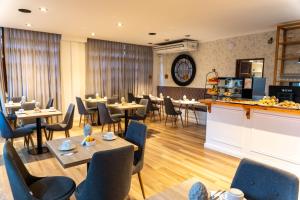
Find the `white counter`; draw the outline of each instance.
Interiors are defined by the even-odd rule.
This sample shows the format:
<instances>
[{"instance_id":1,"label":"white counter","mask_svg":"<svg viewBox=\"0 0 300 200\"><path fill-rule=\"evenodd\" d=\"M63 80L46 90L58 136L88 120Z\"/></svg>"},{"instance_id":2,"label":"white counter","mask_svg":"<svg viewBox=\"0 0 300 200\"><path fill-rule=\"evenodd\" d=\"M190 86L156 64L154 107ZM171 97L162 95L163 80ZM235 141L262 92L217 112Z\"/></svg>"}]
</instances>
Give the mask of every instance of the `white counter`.
<instances>
[{"instance_id":1,"label":"white counter","mask_svg":"<svg viewBox=\"0 0 300 200\"><path fill-rule=\"evenodd\" d=\"M244 158L245 157L274 166L293 173L300 177L300 115L272 112L267 110L255 109L256 108L250 110L250 117L247 118L243 107L212 104L210 113L207 113L207 118L206 137L205 148L211 149L240 158Z\"/></svg>"}]
</instances>

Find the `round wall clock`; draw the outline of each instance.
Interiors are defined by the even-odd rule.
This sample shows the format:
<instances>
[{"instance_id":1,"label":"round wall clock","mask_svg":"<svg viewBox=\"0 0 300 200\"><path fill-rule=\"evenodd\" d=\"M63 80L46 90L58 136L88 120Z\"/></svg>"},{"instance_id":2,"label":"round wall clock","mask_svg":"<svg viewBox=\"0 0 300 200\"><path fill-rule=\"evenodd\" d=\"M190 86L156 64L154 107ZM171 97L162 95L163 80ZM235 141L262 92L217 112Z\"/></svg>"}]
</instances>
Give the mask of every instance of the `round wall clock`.
<instances>
[{"instance_id":1,"label":"round wall clock","mask_svg":"<svg viewBox=\"0 0 300 200\"><path fill-rule=\"evenodd\" d=\"M192 82L195 77L196 71L196 66L194 61L192 57L188 55L184 54L177 56L173 62L171 71L172 77L174 81L177 85L183 86L187 86L188 85Z\"/></svg>"}]
</instances>

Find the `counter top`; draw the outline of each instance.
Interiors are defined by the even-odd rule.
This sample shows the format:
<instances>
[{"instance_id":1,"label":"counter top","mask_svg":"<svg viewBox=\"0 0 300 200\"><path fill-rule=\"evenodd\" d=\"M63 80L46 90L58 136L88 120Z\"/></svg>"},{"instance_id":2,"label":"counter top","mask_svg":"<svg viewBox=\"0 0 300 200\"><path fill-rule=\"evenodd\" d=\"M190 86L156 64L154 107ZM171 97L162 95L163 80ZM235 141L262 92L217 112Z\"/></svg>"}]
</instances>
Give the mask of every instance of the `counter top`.
<instances>
[{"instance_id":1,"label":"counter top","mask_svg":"<svg viewBox=\"0 0 300 200\"><path fill-rule=\"evenodd\" d=\"M250 118L250 113L251 109L261 110L273 112L289 114L296 115L300 115L300 110L295 109L283 108L276 107L272 106L267 106L255 105L239 103L231 102L220 101L216 101L211 99L203 99L198 101L201 103L206 104L208 108L207 109L208 112L211 113L211 106L214 105L229 106L234 107L238 107L242 108L246 111L246 115L249 120Z\"/></svg>"}]
</instances>

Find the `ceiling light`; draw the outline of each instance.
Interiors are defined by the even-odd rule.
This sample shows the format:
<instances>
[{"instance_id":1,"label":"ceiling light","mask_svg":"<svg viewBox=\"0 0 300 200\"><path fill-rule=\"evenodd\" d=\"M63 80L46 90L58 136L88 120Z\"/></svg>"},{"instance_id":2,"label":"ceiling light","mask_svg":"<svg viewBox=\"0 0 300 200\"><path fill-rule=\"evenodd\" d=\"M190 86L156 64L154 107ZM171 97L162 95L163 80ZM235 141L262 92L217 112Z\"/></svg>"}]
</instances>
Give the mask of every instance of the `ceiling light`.
<instances>
[{"instance_id":1,"label":"ceiling light","mask_svg":"<svg viewBox=\"0 0 300 200\"><path fill-rule=\"evenodd\" d=\"M156 33L154 32L149 32L148 35L156 35Z\"/></svg>"},{"instance_id":2,"label":"ceiling light","mask_svg":"<svg viewBox=\"0 0 300 200\"><path fill-rule=\"evenodd\" d=\"M33 26L29 23L26 23L27 28L28 27L29 27Z\"/></svg>"},{"instance_id":3,"label":"ceiling light","mask_svg":"<svg viewBox=\"0 0 300 200\"><path fill-rule=\"evenodd\" d=\"M25 13L31 13L31 10L22 8L17 10L20 12Z\"/></svg>"},{"instance_id":4,"label":"ceiling light","mask_svg":"<svg viewBox=\"0 0 300 200\"><path fill-rule=\"evenodd\" d=\"M95 36L95 33L93 32L90 34L93 36Z\"/></svg>"},{"instance_id":5,"label":"ceiling light","mask_svg":"<svg viewBox=\"0 0 300 200\"><path fill-rule=\"evenodd\" d=\"M39 9L40 11L45 13L46 12L49 10L45 7L40 7Z\"/></svg>"},{"instance_id":6,"label":"ceiling light","mask_svg":"<svg viewBox=\"0 0 300 200\"><path fill-rule=\"evenodd\" d=\"M190 35L188 34L186 35L184 36L186 37L190 37Z\"/></svg>"},{"instance_id":7,"label":"ceiling light","mask_svg":"<svg viewBox=\"0 0 300 200\"><path fill-rule=\"evenodd\" d=\"M122 22L118 22L117 25L118 27L122 27L123 25L123 23Z\"/></svg>"}]
</instances>

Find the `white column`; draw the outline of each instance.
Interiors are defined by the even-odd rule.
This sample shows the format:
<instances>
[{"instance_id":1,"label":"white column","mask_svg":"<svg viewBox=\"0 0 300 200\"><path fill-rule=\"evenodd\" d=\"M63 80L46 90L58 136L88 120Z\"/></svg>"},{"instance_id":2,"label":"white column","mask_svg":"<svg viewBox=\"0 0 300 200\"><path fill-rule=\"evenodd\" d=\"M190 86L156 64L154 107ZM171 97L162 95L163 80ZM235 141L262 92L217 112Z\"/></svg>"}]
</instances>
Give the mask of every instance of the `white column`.
<instances>
[{"instance_id":1,"label":"white column","mask_svg":"<svg viewBox=\"0 0 300 200\"><path fill-rule=\"evenodd\" d=\"M76 106L75 114L75 118L79 117L77 110L76 100L75 97L78 96L84 98L85 94L85 84L86 56L85 45L86 47L86 38L74 38L63 36L61 42L61 72L62 102L62 109L65 113L70 103L74 103Z\"/></svg>"}]
</instances>

